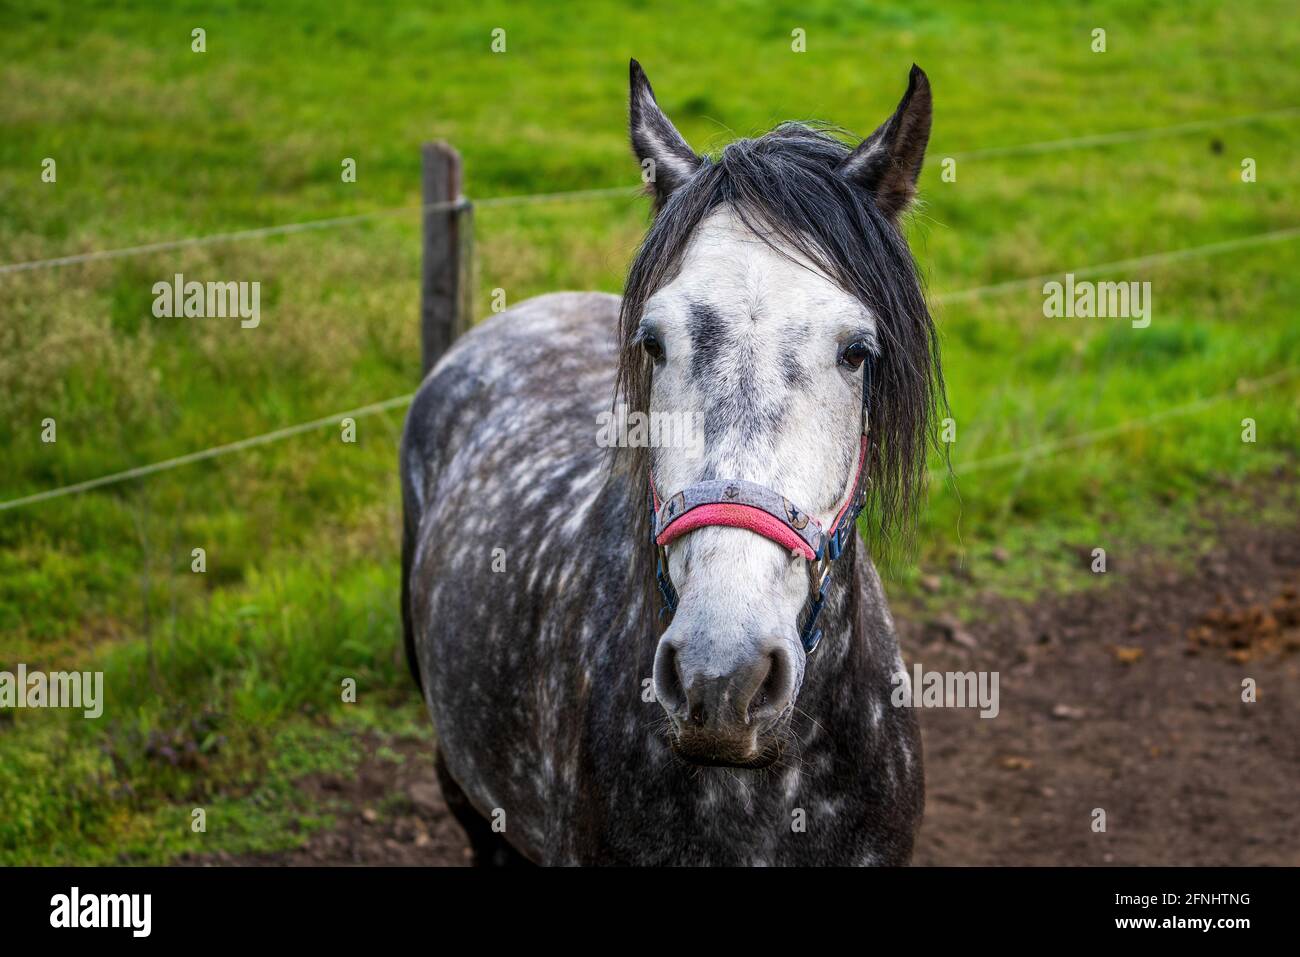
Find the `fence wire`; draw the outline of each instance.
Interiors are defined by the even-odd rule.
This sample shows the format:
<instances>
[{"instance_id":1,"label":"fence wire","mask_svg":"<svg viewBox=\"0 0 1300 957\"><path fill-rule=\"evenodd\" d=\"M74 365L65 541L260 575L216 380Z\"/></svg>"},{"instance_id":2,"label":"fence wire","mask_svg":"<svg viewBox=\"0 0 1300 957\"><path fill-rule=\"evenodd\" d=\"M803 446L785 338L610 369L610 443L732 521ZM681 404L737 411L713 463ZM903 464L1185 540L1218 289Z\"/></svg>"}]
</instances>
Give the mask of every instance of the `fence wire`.
<instances>
[{"instance_id":1,"label":"fence wire","mask_svg":"<svg viewBox=\"0 0 1300 957\"><path fill-rule=\"evenodd\" d=\"M124 258L197 246L250 240L351 226L374 220L419 212L424 213L447 211L471 205L470 200L461 200L393 207L361 213L279 225L238 230L187 238L167 240L114 249L86 252L0 265L0 276L107 260ZM1300 114L1300 108L1283 108L1246 115L1135 130L1120 131L1054 140L995 147L945 154L956 159L981 159L1020 155L1030 155L1153 139L1295 115ZM481 208L496 208L569 201L577 202L620 196L634 196L641 190L634 185L580 190L492 197L472 201L472 205Z\"/></svg>"}]
</instances>

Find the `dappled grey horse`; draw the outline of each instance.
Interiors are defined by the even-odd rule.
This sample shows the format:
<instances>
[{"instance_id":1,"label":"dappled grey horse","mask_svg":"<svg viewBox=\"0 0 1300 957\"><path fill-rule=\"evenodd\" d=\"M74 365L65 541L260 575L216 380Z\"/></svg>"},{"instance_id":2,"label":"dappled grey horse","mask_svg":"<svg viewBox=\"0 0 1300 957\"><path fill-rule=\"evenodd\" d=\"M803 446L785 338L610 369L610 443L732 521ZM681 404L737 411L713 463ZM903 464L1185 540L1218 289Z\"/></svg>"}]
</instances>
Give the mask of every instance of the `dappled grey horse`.
<instances>
[{"instance_id":1,"label":"dappled grey horse","mask_svg":"<svg viewBox=\"0 0 1300 957\"><path fill-rule=\"evenodd\" d=\"M882 548L905 538L922 491L926 453L943 395L935 331L899 220L915 191L930 128L931 100L927 77L915 66L897 112L854 149L824 129L794 123L728 146L717 159L697 156L659 108L644 73L632 61L631 142L654 198L655 218L629 273L624 296L563 292L531 299L482 323L457 342L421 385L406 422L401 453L404 517L402 609L408 655L436 727L438 770L450 807L467 830L479 862L569 864L896 864L908 862L923 809L922 755L915 714L890 704L896 681L907 682L887 601L857 524Z\"/></svg>"}]
</instances>

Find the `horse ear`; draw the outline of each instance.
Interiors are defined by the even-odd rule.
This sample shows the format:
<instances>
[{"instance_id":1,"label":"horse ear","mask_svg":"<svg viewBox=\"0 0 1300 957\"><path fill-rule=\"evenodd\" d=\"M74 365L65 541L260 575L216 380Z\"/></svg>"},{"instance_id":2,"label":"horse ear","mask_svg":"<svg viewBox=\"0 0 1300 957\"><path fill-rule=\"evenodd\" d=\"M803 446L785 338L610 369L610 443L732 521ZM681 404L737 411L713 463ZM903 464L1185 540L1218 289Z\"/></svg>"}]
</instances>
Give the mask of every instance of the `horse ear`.
<instances>
[{"instance_id":1,"label":"horse ear","mask_svg":"<svg viewBox=\"0 0 1300 957\"><path fill-rule=\"evenodd\" d=\"M892 221L896 222L915 194L915 187L922 165L931 127L932 104L930 87L927 76L916 64L912 65L907 89L894 114L861 143L841 164L838 171L872 195L878 208Z\"/></svg>"},{"instance_id":2,"label":"horse ear","mask_svg":"<svg viewBox=\"0 0 1300 957\"><path fill-rule=\"evenodd\" d=\"M642 168L642 177L652 188L657 208L696 171L701 161L659 107L650 84L639 63L634 58L630 62L630 135L632 150Z\"/></svg>"}]
</instances>

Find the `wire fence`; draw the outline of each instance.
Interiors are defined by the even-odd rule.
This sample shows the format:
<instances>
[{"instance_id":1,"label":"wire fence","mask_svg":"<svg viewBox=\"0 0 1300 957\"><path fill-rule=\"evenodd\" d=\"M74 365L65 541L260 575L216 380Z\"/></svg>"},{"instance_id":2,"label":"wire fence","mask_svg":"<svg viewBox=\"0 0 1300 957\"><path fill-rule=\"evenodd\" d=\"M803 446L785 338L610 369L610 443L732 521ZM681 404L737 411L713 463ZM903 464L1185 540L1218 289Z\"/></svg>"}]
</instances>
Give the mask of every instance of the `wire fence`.
<instances>
[{"instance_id":1,"label":"wire fence","mask_svg":"<svg viewBox=\"0 0 1300 957\"><path fill-rule=\"evenodd\" d=\"M1300 107L1277 109L1222 119L1194 121L1166 126L1113 132L1008 146L977 149L949 155L957 159L983 159L1019 155L1030 155L1074 149L1142 141L1252 123L1260 120L1290 117L1300 115Z\"/></svg>"},{"instance_id":2,"label":"wire fence","mask_svg":"<svg viewBox=\"0 0 1300 957\"><path fill-rule=\"evenodd\" d=\"M493 197L471 202L465 199L391 208L352 215L214 234L0 265L0 276L218 243L233 242L350 226L371 220L416 212L441 212L468 207L495 208L565 201L585 201L639 193L639 187L612 187L573 191ZM408 405L415 395L411 393L149 464L0 502L0 511L7 511L117 484L263 446L339 423L344 418L359 419ZM1265 389L1294 377L1300 366L1293 366L1254 380L1240 382L1230 390L1143 417L955 467L958 475L1020 463L1026 463L1193 412L1236 396ZM932 300L940 304L960 302L1038 285L1072 272L1076 277L1218 254L1300 237L1300 226L1214 243L1011 280L937 295ZM1286 108L1230 118L969 151L950 155L967 159L1025 155L1151 139L1300 114L1300 108Z\"/></svg>"},{"instance_id":3,"label":"wire fence","mask_svg":"<svg viewBox=\"0 0 1300 957\"><path fill-rule=\"evenodd\" d=\"M450 211L471 204L466 199L436 203L408 205L301 222L245 229L97 251L92 251L0 265L0 276L149 254L197 246L235 242L352 226L380 219L416 213ZM947 154L956 159L981 159L1037 154L1147 140L1285 117L1300 115L1300 107L1269 110L1246 115L1135 130L1115 131L1101 134L987 148ZM474 200L472 206L485 209L560 202L577 202L621 196L631 197L642 191L636 186L617 186L581 190L501 196Z\"/></svg>"},{"instance_id":4,"label":"wire fence","mask_svg":"<svg viewBox=\"0 0 1300 957\"><path fill-rule=\"evenodd\" d=\"M1300 236L1300 227L1291 227L1265 233L1176 250L1168 251L1015 279L978 287L939 294L933 297L933 301L940 304L954 303L1041 285L1049 281L1063 277L1068 273L1077 278L1140 268L1204 256L1211 256L1253 247L1292 240Z\"/></svg>"},{"instance_id":5,"label":"wire fence","mask_svg":"<svg viewBox=\"0 0 1300 957\"><path fill-rule=\"evenodd\" d=\"M1190 414L1234 398L1263 391L1295 377L1300 371L1300 366L1290 366L1254 380L1241 380L1228 390L1184 404L1163 409L1144 417L1042 443L1013 452L973 461L967 464L956 463L952 471L958 476L980 471L1036 461L1068 450L1081 448L1109 438L1152 425L1165 420ZM932 478L943 473L932 470Z\"/></svg>"},{"instance_id":6,"label":"wire fence","mask_svg":"<svg viewBox=\"0 0 1300 957\"><path fill-rule=\"evenodd\" d=\"M414 392L269 432L146 465L36 493L0 503L1 512L140 478L203 461L265 445L329 426L336 426L345 418L359 419L408 405L414 399ZM1241 380L1228 390L1178 406L1167 408L1145 417L1043 443L1015 452L954 466L953 473L959 476L973 472L1041 459L1069 449L1079 448L1165 420L1189 414L1233 398L1262 391L1295 377L1300 371L1300 366L1290 366L1254 380ZM932 478L942 474L932 470Z\"/></svg>"},{"instance_id":7,"label":"wire fence","mask_svg":"<svg viewBox=\"0 0 1300 957\"><path fill-rule=\"evenodd\" d=\"M359 419L407 405L415 396L411 393L324 417L274 430L269 432L119 472L79 482L0 503L0 512L152 475L184 466L265 445L338 423L345 418Z\"/></svg>"},{"instance_id":8,"label":"wire fence","mask_svg":"<svg viewBox=\"0 0 1300 957\"><path fill-rule=\"evenodd\" d=\"M176 457L0 503L1 512L140 478L203 461L261 446L337 424L346 418L359 419L408 405L414 397L412 393ZM953 473L958 476L980 471L1040 460L1067 450L1077 449L1169 419L1187 415L1233 398L1260 392L1293 378L1300 372L1300 366L1291 366L1257 379L1240 381L1228 390L1181 405L1164 409L1145 417L1043 443L1010 453L954 465ZM940 477L944 472L932 469L931 478Z\"/></svg>"}]
</instances>

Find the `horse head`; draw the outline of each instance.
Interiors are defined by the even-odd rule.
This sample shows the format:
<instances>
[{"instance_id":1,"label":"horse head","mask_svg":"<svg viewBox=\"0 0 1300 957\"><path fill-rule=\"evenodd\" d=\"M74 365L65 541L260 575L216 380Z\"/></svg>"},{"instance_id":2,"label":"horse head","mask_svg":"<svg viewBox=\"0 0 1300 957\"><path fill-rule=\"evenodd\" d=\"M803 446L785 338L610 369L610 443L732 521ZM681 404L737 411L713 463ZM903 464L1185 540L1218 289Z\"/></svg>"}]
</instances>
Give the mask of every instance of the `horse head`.
<instances>
[{"instance_id":1,"label":"horse head","mask_svg":"<svg viewBox=\"0 0 1300 957\"><path fill-rule=\"evenodd\" d=\"M929 135L932 99L925 73L913 66L906 92L893 115L855 147L823 128L789 122L760 137L732 142L715 159L697 155L662 111L639 64L631 62L630 141L654 197L655 218L629 273L621 313L620 399L630 409L685 418L700 430L699 440L630 450L631 472L647 487L646 549L655 548L668 625L658 641L652 678L676 754L693 763L762 768L779 757L807 670L841 660L846 639L828 635L829 652L809 658L820 638L815 619L830 586L829 566L842 553L857 556L855 518L864 510L873 541L889 541L909 526L924 480L927 444L943 393L936 334L899 220L912 199Z\"/></svg>"}]
</instances>

